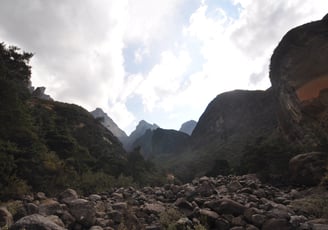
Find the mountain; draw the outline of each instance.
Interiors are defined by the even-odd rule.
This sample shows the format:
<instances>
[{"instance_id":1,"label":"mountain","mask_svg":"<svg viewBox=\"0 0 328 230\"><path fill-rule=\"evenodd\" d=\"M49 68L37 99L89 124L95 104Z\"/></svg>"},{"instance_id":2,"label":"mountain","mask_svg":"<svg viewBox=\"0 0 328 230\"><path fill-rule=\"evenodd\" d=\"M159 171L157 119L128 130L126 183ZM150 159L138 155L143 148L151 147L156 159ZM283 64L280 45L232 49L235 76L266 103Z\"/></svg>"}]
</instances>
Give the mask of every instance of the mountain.
<instances>
[{"instance_id":1,"label":"mountain","mask_svg":"<svg viewBox=\"0 0 328 230\"><path fill-rule=\"evenodd\" d=\"M181 132L183 132L189 135L191 135L193 131L197 124L197 122L193 120L189 120L191 121L188 121L182 124L179 130Z\"/></svg>"},{"instance_id":2,"label":"mountain","mask_svg":"<svg viewBox=\"0 0 328 230\"><path fill-rule=\"evenodd\" d=\"M279 121L282 133L288 140L298 144L304 148L315 149L323 145L327 146L328 140L328 67L327 63L328 57L328 14L322 20L309 23L302 25L291 30L284 36L275 50L271 58L270 71L270 78L275 95L279 102L278 115L279 113Z\"/></svg>"},{"instance_id":3,"label":"mountain","mask_svg":"<svg viewBox=\"0 0 328 230\"><path fill-rule=\"evenodd\" d=\"M133 150L135 146L133 145L136 140L145 134L147 130L154 130L158 128L159 128L159 126L155 124L151 124L143 120L141 120L136 127L136 128L129 136L124 146L127 151L129 152Z\"/></svg>"},{"instance_id":4,"label":"mountain","mask_svg":"<svg viewBox=\"0 0 328 230\"><path fill-rule=\"evenodd\" d=\"M146 158L150 158L157 157L160 155L168 155L177 154L183 151L189 145L189 141L190 137L186 134L175 130L170 130L158 128L153 130L149 129L140 137L136 139L132 146L135 148L140 146L140 151Z\"/></svg>"},{"instance_id":5,"label":"mountain","mask_svg":"<svg viewBox=\"0 0 328 230\"><path fill-rule=\"evenodd\" d=\"M90 113L94 116L93 117L99 120L103 126L113 133L120 141L123 145L124 145L127 140L128 137L124 131L120 129L114 121L100 108L96 108L95 110Z\"/></svg>"},{"instance_id":6,"label":"mountain","mask_svg":"<svg viewBox=\"0 0 328 230\"><path fill-rule=\"evenodd\" d=\"M9 199L39 191L49 194L53 194L66 188L74 188L86 193L92 193L98 191L108 191L111 187L132 184L151 184L163 179L152 163L144 160L140 153L127 154L118 139L85 109L77 105L64 103L51 100L51 98L44 95L44 88L39 88L39 92L33 93L31 86L31 67L28 63L33 54L20 51L17 47L11 46L7 47L4 43L0 43L0 168L0 199Z\"/></svg>"},{"instance_id":7,"label":"mountain","mask_svg":"<svg viewBox=\"0 0 328 230\"><path fill-rule=\"evenodd\" d=\"M327 62L328 58L328 15L321 20L309 23L290 30L282 39L271 57L270 72L271 88L265 91L252 91L236 90L218 95L208 106L199 120L191 136L192 147L172 160L170 169L181 178L191 178L205 174L219 172L221 168L230 166L234 172L249 173L259 173L263 179L278 181L286 180L289 174L288 163L293 156L300 153L315 151L327 151L328 141L328 68Z\"/></svg>"},{"instance_id":8,"label":"mountain","mask_svg":"<svg viewBox=\"0 0 328 230\"><path fill-rule=\"evenodd\" d=\"M193 132L191 137L194 148L198 151L204 152L204 154L210 154L213 159L225 159L233 164L237 164L240 160L242 152L246 145L253 144L261 138L269 135L277 128L276 105L272 90L268 89L267 91L253 91L237 90L220 94L209 104L204 112L201 116L198 123Z\"/></svg>"},{"instance_id":9,"label":"mountain","mask_svg":"<svg viewBox=\"0 0 328 230\"><path fill-rule=\"evenodd\" d=\"M277 129L278 125L276 113L276 101L273 95L273 91L269 89L265 91L257 91L237 90L223 93L219 95L211 101L204 112L201 116L190 138L190 146L186 147L183 153L174 155L167 160L168 164L164 163L162 165L167 165L168 169L181 179L186 181L198 176L218 173L223 171L228 172L230 167L235 169L238 168L246 148L250 145L255 145L270 135Z\"/></svg>"}]
</instances>

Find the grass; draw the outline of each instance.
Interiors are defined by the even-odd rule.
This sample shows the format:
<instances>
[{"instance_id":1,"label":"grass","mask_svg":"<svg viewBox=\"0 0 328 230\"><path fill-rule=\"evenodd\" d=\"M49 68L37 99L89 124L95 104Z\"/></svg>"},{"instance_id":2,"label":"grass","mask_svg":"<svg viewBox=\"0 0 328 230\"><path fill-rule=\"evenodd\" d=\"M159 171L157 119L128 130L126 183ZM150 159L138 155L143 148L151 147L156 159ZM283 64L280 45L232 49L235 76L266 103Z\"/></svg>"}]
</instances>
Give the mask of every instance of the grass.
<instances>
[{"instance_id":1,"label":"grass","mask_svg":"<svg viewBox=\"0 0 328 230\"><path fill-rule=\"evenodd\" d=\"M293 201L291 204L295 211L301 214L305 214L311 218L328 218L328 191L323 188L317 188L312 190L309 194L302 198Z\"/></svg>"}]
</instances>

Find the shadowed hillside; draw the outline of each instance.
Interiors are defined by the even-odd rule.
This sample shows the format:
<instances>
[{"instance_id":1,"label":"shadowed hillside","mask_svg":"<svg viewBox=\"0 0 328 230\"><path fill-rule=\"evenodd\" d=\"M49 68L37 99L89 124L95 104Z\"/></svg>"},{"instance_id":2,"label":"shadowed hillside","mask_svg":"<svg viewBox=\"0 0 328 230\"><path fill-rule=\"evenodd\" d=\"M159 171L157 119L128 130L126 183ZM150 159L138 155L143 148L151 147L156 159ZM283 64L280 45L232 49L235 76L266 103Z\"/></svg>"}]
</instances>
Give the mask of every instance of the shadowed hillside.
<instances>
[{"instance_id":1,"label":"shadowed hillside","mask_svg":"<svg viewBox=\"0 0 328 230\"><path fill-rule=\"evenodd\" d=\"M99 121L93 118L91 114L80 106L41 99L33 96L30 81L31 68L28 63L33 54L22 52L16 47L7 47L1 42L0 47L0 120L0 176L0 196L4 198L18 196L29 191L43 191L49 193L54 193L68 187L73 187L84 192L101 191L120 184L131 184L137 181L141 184L146 181L142 180L147 177L147 184L157 180L155 175L157 171L153 166L146 163L142 157L135 161L125 152L117 138L109 131L101 125ZM140 166L134 170L130 171L136 163ZM135 174L139 175L136 181Z\"/></svg>"}]
</instances>

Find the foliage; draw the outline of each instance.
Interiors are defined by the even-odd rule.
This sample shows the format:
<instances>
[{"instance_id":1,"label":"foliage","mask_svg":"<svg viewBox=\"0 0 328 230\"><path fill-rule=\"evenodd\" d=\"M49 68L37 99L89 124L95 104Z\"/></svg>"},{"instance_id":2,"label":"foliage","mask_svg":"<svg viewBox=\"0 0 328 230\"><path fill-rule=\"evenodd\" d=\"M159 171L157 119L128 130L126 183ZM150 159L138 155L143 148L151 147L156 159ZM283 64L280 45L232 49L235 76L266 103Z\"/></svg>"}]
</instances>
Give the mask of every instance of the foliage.
<instances>
[{"instance_id":1,"label":"foliage","mask_svg":"<svg viewBox=\"0 0 328 230\"><path fill-rule=\"evenodd\" d=\"M195 226L195 230L206 230L206 228L202 225L200 224Z\"/></svg>"},{"instance_id":2,"label":"foliage","mask_svg":"<svg viewBox=\"0 0 328 230\"><path fill-rule=\"evenodd\" d=\"M162 212L161 212L159 217L160 217L159 221L162 226L166 229L175 230L176 228L176 223L183 215L177 209L171 208L169 208Z\"/></svg>"},{"instance_id":3,"label":"foliage","mask_svg":"<svg viewBox=\"0 0 328 230\"><path fill-rule=\"evenodd\" d=\"M128 160L127 165L127 175L131 176L136 183L141 186L149 185L153 186L163 184L166 182L165 178L164 173L160 171L156 168L154 163L149 160L145 160L141 153L140 152L140 148L136 148L132 152L128 154L127 159Z\"/></svg>"},{"instance_id":4,"label":"foliage","mask_svg":"<svg viewBox=\"0 0 328 230\"><path fill-rule=\"evenodd\" d=\"M288 183L289 167L289 160L294 156L298 154L300 150L295 146L288 142L276 133L264 140L259 140L256 144L247 146L244 151L239 168L238 167L237 172L241 174L250 173L255 173L264 181L273 183L278 185L280 183Z\"/></svg>"},{"instance_id":5,"label":"foliage","mask_svg":"<svg viewBox=\"0 0 328 230\"><path fill-rule=\"evenodd\" d=\"M8 47L0 42L0 173L0 200L20 196L30 191L43 191L49 194L53 194L61 191L66 188L71 187L86 193L99 192L115 186L126 186L138 184L151 184L160 178L152 163L132 154L128 156L115 136L101 125L99 120L94 119L91 114L80 106L64 103L44 100L32 97L30 85L31 69L28 63L33 54L20 51L17 47Z\"/></svg>"},{"instance_id":6,"label":"foliage","mask_svg":"<svg viewBox=\"0 0 328 230\"><path fill-rule=\"evenodd\" d=\"M303 215L312 216L312 217L321 218L328 218L328 202L327 191L315 191L311 194L300 199L295 199L297 200L292 201L291 205L295 211L296 210Z\"/></svg>"},{"instance_id":7,"label":"foliage","mask_svg":"<svg viewBox=\"0 0 328 230\"><path fill-rule=\"evenodd\" d=\"M221 159L217 160L216 159L214 165L211 170L206 173L206 176L213 176L222 175L226 175L230 174L231 170L231 169L227 160Z\"/></svg>"}]
</instances>

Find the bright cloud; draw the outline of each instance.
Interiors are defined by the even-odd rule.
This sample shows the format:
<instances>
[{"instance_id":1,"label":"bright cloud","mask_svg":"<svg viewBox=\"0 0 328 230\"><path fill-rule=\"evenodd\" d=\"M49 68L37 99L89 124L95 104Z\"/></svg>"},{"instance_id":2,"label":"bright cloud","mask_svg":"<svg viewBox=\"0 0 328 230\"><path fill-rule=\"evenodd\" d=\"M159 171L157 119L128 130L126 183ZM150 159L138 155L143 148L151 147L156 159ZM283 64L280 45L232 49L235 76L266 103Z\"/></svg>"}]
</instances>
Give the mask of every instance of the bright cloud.
<instances>
[{"instance_id":1,"label":"bright cloud","mask_svg":"<svg viewBox=\"0 0 328 230\"><path fill-rule=\"evenodd\" d=\"M189 119L197 120L207 105L217 94L234 89L265 89L270 86L268 71L270 56L284 34L292 28L310 21L321 19L327 12L328 0L279 0L275 1L225 0L168 0L164 1L142 0L85 0L82 5L78 0L63 1L10 0L2 2L0 10L0 34L1 40L18 46L36 54L32 61L33 69L32 81L35 86L47 86L47 92L57 100L79 104L90 110L101 106L120 127L129 132L133 130L137 120L148 119L166 128L179 128L181 123Z\"/></svg>"}]
</instances>

